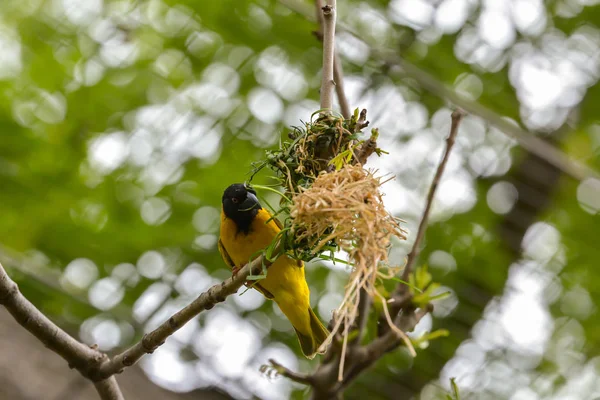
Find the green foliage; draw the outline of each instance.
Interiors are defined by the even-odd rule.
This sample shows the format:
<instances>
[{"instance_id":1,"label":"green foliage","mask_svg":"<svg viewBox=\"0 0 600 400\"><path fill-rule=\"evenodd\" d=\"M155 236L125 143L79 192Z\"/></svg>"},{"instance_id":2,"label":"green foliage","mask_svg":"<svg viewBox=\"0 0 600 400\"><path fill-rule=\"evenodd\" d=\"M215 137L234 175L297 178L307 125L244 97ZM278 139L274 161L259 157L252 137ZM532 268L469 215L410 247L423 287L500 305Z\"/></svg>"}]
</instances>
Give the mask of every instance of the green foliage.
<instances>
[{"instance_id":1,"label":"green foliage","mask_svg":"<svg viewBox=\"0 0 600 400\"><path fill-rule=\"evenodd\" d=\"M230 275L215 246L219 218L202 220L207 209L217 215L222 192L230 183L247 181L253 164L268 151L273 160L300 165L277 145L280 134L316 109L322 49L311 33L318 26L276 0L169 1L103 1L100 10L74 14L58 2L8 0L0 2L0 180L0 260L30 300L64 328L91 341L107 336L92 328L99 321L115 322L117 336L103 349L112 351L130 344L167 311L182 306L207 285ZM464 23L448 34L434 26L442 2L426 2L433 14L431 26L412 28L395 15L397 2L381 1L339 2L339 49L353 107L368 107L382 143L390 153L380 164L397 175L386 201L401 213L411 233L416 232L423 197L438 159L434 147L443 143L446 101L433 84L428 86L392 61L398 54L446 88L457 89L462 96L522 125L531 114L523 105L523 83L516 78L514 57L523 49L543 58L544 74L574 67L560 58L572 53L575 66L588 68L590 82L565 95L562 104L538 117L543 120L570 110L565 104L583 96L558 144L567 156L600 169L597 105L600 101L594 42L600 22L600 7L556 0L543 3L541 30L523 33L510 21L515 40L504 48L491 47L477 32L485 5L468 10ZM345 393L348 399L409 398L436 380L461 343L473 344L486 307L503 295L510 267L518 260L499 228L507 216L492 211L495 184L511 182L509 167L516 169L525 152L484 121L470 115L462 125L443 190L426 235L416 273L408 283L418 304L435 303L431 332L416 341L429 345L414 360L402 351L389 353ZM597 210L585 205L586 186L564 177L555 184L545 209L533 219L547 223L558 233L558 242L538 244L537 249L554 249L556 254L541 261L535 253L522 261L536 263L549 283L536 298L553 321L538 364L522 366L512 347L498 360L483 352L485 373L516 369L519 378L551 382L549 393L534 385L539 398L551 398L566 384L579 388L581 398L592 398L573 379L600 354L600 321L595 316L600 289ZM225 307L215 307L257 335L244 369L252 372L261 347L298 349L287 323L267 301L253 308L229 298ZM314 307L326 320L344 283L346 266L331 247L306 267ZM287 195L282 205L271 180L261 173L251 180L285 222ZM339 168L364 137L352 133L336 156L323 165ZM97 160L96 146L109 136L126 147L122 158L109 145L102 156L116 162L108 168ZM236 374L215 381L259 397L267 397ZM73 281L73 263L82 257L93 264L88 280ZM144 255L156 251L165 270L145 270ZM401 242L392 248L392 264L401 265L410 245ZM210 326L212 311L193 323L194 339ZM215 353L196 354L198 369L214 367ZM306 125L291 131L298 136L281 144L286 151L308 133ZM314 117L317 131L339 139L338 131ZM491 173L477 169L479 151L490 156ZM92 294L108 283L114 292L102 292L107 299L119 299L114 306ZM471 192L472 202L446 204L460 191ZM140 308L140 297L151 295L161 301ZM506 376L489 375L482 382L505 383ZM292 177L302 186L313 178L306 174ZM299 1L296 7L314 13L312 3ZM477 63L488 54L496 54L494 62ZM349 132L351 122L332 118ZM305 392L294 389L290 397L305 398ZM299 370L307 371L313 365L300 360ZM181 273L200 270L191 281ZM377 328L374 320L366 337L373 337ZM471 388L461 388L463 398L470 397ZM491 398L509 398L511 394L490 394ZM382 282L389 290L398 280ZM212 155L201 152L212 143ZM492 361L502 368L485 369ZM458 400L458 390L453 387L452 399ZM324 266L335 261L337 270ZM572 75L572 81L589 77ZM538 188L518 188L536 193Z\"/></svg>"},{"instance_id":2,"label":"green foliage","mask_svg":"<svg viewBox=\"0 0 600 400\"><path fill-rule=\"evenodd\" d=\"M408 285L413 295L413 303L419 307L424 307L428 304L434 301L446 298L450 295L450 292L435 293L441 287L441 283L433 282L433 276L428 271L427 264L416 268L413 274L410 275Z\"/></svg>"}]
</instances>

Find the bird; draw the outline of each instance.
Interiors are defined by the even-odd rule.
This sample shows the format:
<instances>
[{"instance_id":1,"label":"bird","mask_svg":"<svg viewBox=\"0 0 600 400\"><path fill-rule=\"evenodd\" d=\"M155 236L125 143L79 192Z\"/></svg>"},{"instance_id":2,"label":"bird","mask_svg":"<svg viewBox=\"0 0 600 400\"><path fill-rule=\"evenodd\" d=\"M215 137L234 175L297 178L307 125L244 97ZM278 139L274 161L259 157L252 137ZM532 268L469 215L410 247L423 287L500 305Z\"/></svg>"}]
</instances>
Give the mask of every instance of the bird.
<instances>
[{"instance_id":1,"label":"bird","mask_svg":"<svg viewBox=\"0 0 600 400\"><path fill-rule=\"evenodd\" d=\"M237 183L229 186L223 193L218 248L224 261L235 273L268 246L282 229L281 223L262 207L254 190L244 184ZM320 346L329 337L329 332L316 315L310 305L310 292L305 277L305 270L303 261L293 259L283 254L267 269L266 277L250 285L268 299L273 300L291 323L296 333L303 355L310 359L314 358Z\"/></svg>"}]
</instances>

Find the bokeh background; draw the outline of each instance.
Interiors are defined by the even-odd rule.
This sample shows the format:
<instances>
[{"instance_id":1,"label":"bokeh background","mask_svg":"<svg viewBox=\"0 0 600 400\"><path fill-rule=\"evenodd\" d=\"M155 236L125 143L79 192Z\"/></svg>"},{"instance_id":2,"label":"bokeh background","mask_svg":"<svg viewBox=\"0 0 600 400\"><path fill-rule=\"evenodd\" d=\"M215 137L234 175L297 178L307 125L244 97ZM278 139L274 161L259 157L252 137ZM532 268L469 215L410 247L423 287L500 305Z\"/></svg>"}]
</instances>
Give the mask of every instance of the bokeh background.
<instances>
[{"instance_id":1,"label":"bokeh background","mask_svg":"<svg viewBox=\"0 0 600 400\"><path fill-rule=\"evenodd\" d=\"M314 5L306 0L2 0L0 10L0 261L34 304L71 334L110 353L122 350L211 285L230 275L216 250L221 191L230 183L246 180L253 162L319 108L321 47L315 36ZM600 287L600 113L600 9L598 0L338 0L338 49L345 73L345 88L352 107L368 108L371 126L381 129L380 146L390 153L368 164L397 178L384 186L386 206L414 233L449 128L451 107L457 104L472 112L464 120L438 194L420 260L453 295L437 303L434 313L419 324L415 336L437 328L449 329L452 336L424 344L413 361L402 349L386 356L348 391L347 399L441 399L451 377L456 377L463 399L600 399L600 320L597 316ZM163 399L273 399L304 398L303 387L258 372L269 357L295 370L308 371L316 365L301 358L294 334L279 310L253 291L235 296L191 322L151 356L145 357L135 378L128 372L119 379L135 381L128 398L144 398L149 387ZM52 357L2 313L2 354L16 354L0 358L0 393L8 398L80 399L95 398L87 382ZM347 273L343 266L316 262L306 267L315 310L326 321L340 301ZM393 247L390 259L401 264L412 242L413 237Z\"/></svg>"}]
</instances>

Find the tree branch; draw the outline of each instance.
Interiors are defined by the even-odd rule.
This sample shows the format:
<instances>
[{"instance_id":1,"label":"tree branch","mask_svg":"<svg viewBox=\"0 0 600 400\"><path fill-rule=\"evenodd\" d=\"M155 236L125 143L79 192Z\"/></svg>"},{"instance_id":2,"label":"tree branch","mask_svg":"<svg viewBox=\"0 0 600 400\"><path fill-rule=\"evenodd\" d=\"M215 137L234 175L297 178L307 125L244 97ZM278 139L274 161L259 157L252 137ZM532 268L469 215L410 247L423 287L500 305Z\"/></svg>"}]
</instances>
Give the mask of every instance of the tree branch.
<instances>
[{"instance_id":1,"label":"tree branch","mask_svg":"<svg viewBox=\"0 0 600 400\"><path fill-rule=\"evenodd\" d=\"M367 359L373 359L371 363L379 358L392 349L393 349L402 344L402 339L398 337L394 330L389 330L385 335L381 336L364 347L365 351L368 356ZM398 315L395 320L396 327L405 332L409 332L413 330L420 321L428 312L432 311L433 307L431 306L424 309L414 310Z\"/></svg>"},{"instance_id":2,"label":"tree branch","mask_svg":"<svg viewBox=\"0 0 600 400\"><path fill-rule=\"evenodd\" d=\"M368 318L372 303L371 298L365 289L361 287L359 294L359 305L357 321L357 325L358 333L356 337L352 342L351 345L360 345L364 336L366 329Z\"/></svg>"},{"instance_id":3,"label":"tree branch","mask_svg":"<svg viewBox=\"0 0 600 400\"><path fill-rule=\"evenodd\" d=\"M360 146L356 151L357 154L356 157L359 163L363 165L367 162L367 160L377 149L377 141L379 133L377 128L372 129L371 137L366 141L360 145ZM360 118L357 124L357 128L364 125L365 126L369 124L367 120L366 125L360 123ZM361 119L363 114L361 111Z\"/></svg>"},{"instance_id":4,"label":"tree branch","mask_svg":"<svg viewBox=\"0 0 600 400\"><path fill-rule=\"evenodd\" d=\"M199 296L191 303L175 314L153 331L145 334L140 341L122 353L104 361L91 377L94 380L101 380L114 374L122 372L124 368L135 364L144 354L151 354L164 343L166 339L203 311L211 309L217 304L224 301L230 295L235 293L246 281L250 274L259 274L262 270L264 264L267 268L271 263L261 255L250 263L246 264L239 272L219 284L213 286Z\"/></svg>"},{"instance_id":5,"label":"tree branch","mask_svg":"<svg viewBox=\"0 0 600 400\"><path fill-rule=\"evenodd\" d=\"M349 370L338 390L341 390L348 386L355 378L372 365L380 358L388 352L392 351L402 345L403 341L392 329L384 335L376 339L369 344L361 348L356 355L358 361L351 370ZM398 316L396 322L396 326L403 331L408 332L412 331L424 316L434 308L433 307L410 312L405 315Z\"/></svg>"},{"instance_id":6,"label":"tree branch","mask_svg":"<svg viewBox=\"0 0 600 400\"><path fill-rule=\"evenodd\" d=\"M87 346L73 338L53 323L34 306L19 292L17 284L12 281L0 264L0 301L20 324L35 336L49 348L58 354L68 362L70 367L76 369L85 377L93 381L100 396L103 400L124 400L113 374L122 372L124 368L135 364L143 355L151 353L163 344L165 340L202 311L210 309L230 295L236 292L246 281L250 274L256 275L262 272L263 267L268 267L272 262L267 260L261 255L251 262L247 264L234 275L221 283L213 286L184 308L175 314L153 331L143 336L142 340L122 353L110 359L105 354Z\"/></svg>"},{"instance_id":7,"label":"tree branch","mask_svg":"<svg viewBox=\"0 0 600 400\"><path fill-rule=\"evenodd\" d=\"M334 358L331 363L321 364L315 373L309 377L311 383L309 383L313 388L312 399L315 400L338 398L344 389L358 377L363 372L371 366L384 355L402 345L403 341L394 330L390 330L386 333L365 346L353 346L349 348L346 357L346 366L343 379L340 381L337 380L337 366L340 362ZM408 332L412 331L424 316L432 310L432 306L415 311L410 302L411 295L407 294L403 303L407 308L405 314L398 315L394 323L398 329Z\"/></svg>"},{"instance_id":8,"label":"tree branch","mask_svg":"<svg viewBox=\"0 0 600 400\"><path fill-rule=\"evenodd\" d=\"M430 212L436 192L440 182L456 138L461 121L465 114L461 109L457 109L451 115L451 126L449 134L446 140L446 147L430 186L428 193L424 210L419 225L416 238L408 255L402 276L403 282L408 282L414 264L420 252L420 245L426 231ZM402 302L397 299L402 298L408 291L408 286L404 283L398 283L392 294L391 298L397 300L388 306L391 315L398 315L402 307ZM380 317L380 324L384 319Z\"/></svg>"},{"instance_id":9,"label":"tree branch","mask_svg":"<svg viewBox=\"0 0 600 400\"><path fill-rule=\"evenodd\" d=\"M112 376L104 380L100 381L94 383L96 389L102 399L121 400L125 400L121 392L115 377Z\"/></svg>"},{"instance_id":10,"label":"tree branch","mask_svg":"<svg viewBox=\"0 0 600 400\"><path fill-rule=\"evenodd\" d=\"M335 83L334 78L334 64L335 42L336 7L336 0L328 0L326 5L322 8L323 24L323 63L322 78L320 98L321 103L320 106L322 110L332 110L332 94Z\"/></svg>"},{"instance_id":11,"label":"tree branch","mask_svg":"<svg viewBox=\"0 0 600 400\"><path fill-rule=\"evenodd\" d=\"M426 204L420 222L416 238L411 250L407 257L407 261L403 272L402 279L407 282L413 265L420 251L420 245L425 233L434 197L442 176L450 154L453 147L460 123L465 114L462 110L458 109L451 114L452 121L449 135L446 140L446 148L442 158L438 166L427 195ZM397 291L401 288L406 288L406 285L400 283L397 287Z\"/></svg>"},{"instance_id":12,"label":"tree branch","mask_svg":"<svg viewBox=\"0 0 600 400\"><path fill-rule=\"evenodd\" d=\"M73 338L50 320L20 293L18 286L7 274L0 263L0 302L9 312L19 324L41 341L44 345L67 361L70 367L78 370L84 377L89 378L94 368L98 366L107 356L102 353L89 347ZM106 400L124 400L115 378L99 380L95 385L101 399Z\"/></svg>"},{"instance_id":13,"label":"tree branch","mask_svg":"<svg viewBox=\"0 0 600 400\"><path fill-rule=\"evenodd\" d=\"M311 375L304 374L295 372L280 364L273 359L269 359L269 361L274 370L279 374L295 382L307 385L313 385L314 382Z\"/></svg>"},{"instance_id":14,"label":"tree branch","mask_svg":"<svg viewBox=\"0 0 600 400\"><path fill-rule=\"evenodd\" d=\"M90 304L89 299L84 295L78 295L65 290L59 283L61 272L36 262L29 260L21 254L0 244L0 264L10 265L12 269L26 276L28 280L36 281L70 299L68 301L75 301L87 307L90 307L100 312L101 310ZM139 324L136 320L131 318L131 309L120 304L111 309L111 315L119 319L127 321L136 329L140 328Z\"/></svg>"},{"instance_id":15,"label":"tree branch","mask_svg":"<svg viewBox=\"0 0 600 400\"><path fill-rule=\"evenodd\" d=\"M345 119L349 119L353 115L345 93L344 86L344 76L342 66L337 52L334 48L333 73L333 77L335 85L335 89L342 115ZM319 31L315 33L319 40L323 41L323 31L324 21L322 7L323 9L323 0L315 0L316 12L316 16L319 23Z\"/></svg>"},{"instance_id":16,"label":"tree branch","mask_svg":"<svg viewBox=\"0 0 600 400\"><path fill-rule=\"evenodd\" d=\"M339 104L342 115L345 119L349 119L352 114L350 106L344 90L344 76L342 66L337 51L334 55L334 75L335 89Z\"/></svg>"}]
</instances>

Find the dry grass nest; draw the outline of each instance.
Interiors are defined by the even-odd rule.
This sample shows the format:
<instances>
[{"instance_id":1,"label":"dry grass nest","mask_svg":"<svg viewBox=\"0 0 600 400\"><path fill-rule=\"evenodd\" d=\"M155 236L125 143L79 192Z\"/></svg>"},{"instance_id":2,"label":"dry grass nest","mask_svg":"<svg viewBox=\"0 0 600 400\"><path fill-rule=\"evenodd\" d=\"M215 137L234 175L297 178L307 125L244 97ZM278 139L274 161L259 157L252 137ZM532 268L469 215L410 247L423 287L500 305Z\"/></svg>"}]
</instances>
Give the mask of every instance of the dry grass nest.
<instances>
[{"instance_id":1,"label":"dry grass nest","mask_svg":"<svg viewBox=\"0 0 600 400\"><path fill-rule=\"evenodd\" d=\"M291 216L292 220L292 232L297 241L307 243L313 252L318 252L327 244L334 242L338 248L347 252L352 268L343 301L337 311L332 336L341 329L347 332L358 313L360 289L364 289L370 297L384 297L378 292L377 284L380 279L389 279L399 270L388 265L388 253L392 237L406 240L406 232L400 225L400 220L392 216L384 207L380 186L384 183L370 171L365 169L360 165L346 165L340 169L319 175L311 187L303 190L292 198Z\"/></svg>"}]
</instances>

